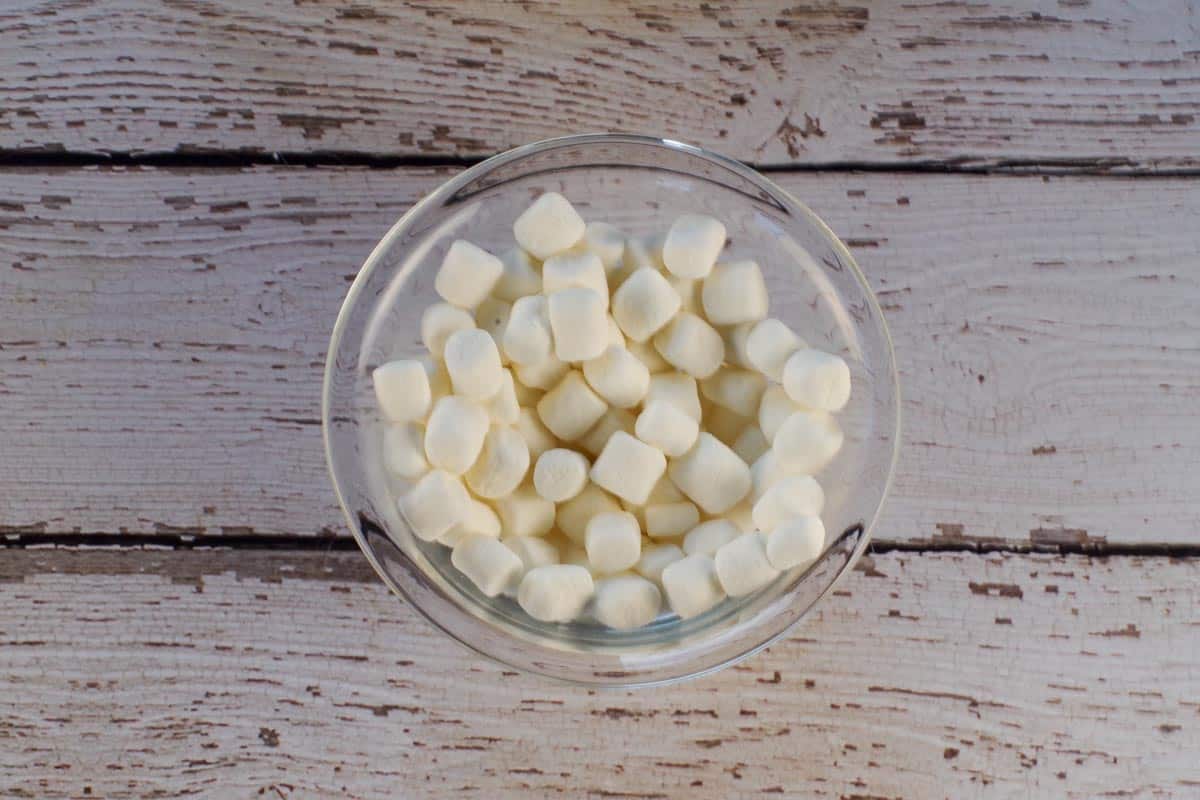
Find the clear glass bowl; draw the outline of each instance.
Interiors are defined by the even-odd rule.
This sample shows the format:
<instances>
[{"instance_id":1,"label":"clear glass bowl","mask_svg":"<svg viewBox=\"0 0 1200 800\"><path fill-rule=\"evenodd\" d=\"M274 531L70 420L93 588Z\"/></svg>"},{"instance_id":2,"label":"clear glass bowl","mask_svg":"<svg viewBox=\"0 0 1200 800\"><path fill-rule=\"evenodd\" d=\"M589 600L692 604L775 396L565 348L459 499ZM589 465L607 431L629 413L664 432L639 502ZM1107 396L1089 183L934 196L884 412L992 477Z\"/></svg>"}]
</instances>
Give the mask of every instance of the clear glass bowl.
<instances>
[{"instance_id":1,"label":"clear glass bowl","mask_svg":"<svg viewBox=\"0 0 1200 800\"><path fill-rule=\"evenodd\" d=\"M443 631L474 650L513 667L581 684L627 687L668 682L713 671L758 651L788 630L848 572L865 547L889 485L898 450L899 395L892 345L880 308L850 253L822 221L781 187L738 162L671 140L625 135L599 134L558 138L520 147L485 161L448 180L404 215L371 253L349 291L334 327L324 380L322 418L328 462L338 497L355 538L385 583ZM812 346L843 355L853 374L852 399L839 417L846 443L836 459L818 477L826 491L827 552L812 567L786 572L764 590L683 622L668 614L643 629L619 633L591 623L543 624L530 618L509 598L486 599L450 565L448 549L416 539L397 511L379 453L381 430L370 379L373 368L389 360L424 355L418 332L422 311L438 299L432 285L443 255L452 241L462 237L496 253L511 246L513 220L540 192L561 191L587 219L606 220L633 236L663 231L680 212L707 213L725 222L730 238L728 256L752 257L762 266L770 294L771 310Z\"/></svg>"}]
</instances>

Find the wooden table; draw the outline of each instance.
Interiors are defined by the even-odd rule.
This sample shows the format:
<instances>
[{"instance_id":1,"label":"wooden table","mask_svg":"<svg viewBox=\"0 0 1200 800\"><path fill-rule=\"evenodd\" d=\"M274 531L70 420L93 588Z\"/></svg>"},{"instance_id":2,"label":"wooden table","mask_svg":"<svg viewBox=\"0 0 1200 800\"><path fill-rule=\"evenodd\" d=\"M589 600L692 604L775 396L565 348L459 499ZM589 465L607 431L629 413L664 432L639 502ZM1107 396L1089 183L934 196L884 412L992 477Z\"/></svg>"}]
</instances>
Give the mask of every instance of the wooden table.
<instances>
[{"instance_id":1,"label":"wooden table","mask_svg":"<svg viewBox=\"0 0 1200 800\"><path fill-rule=\"evenodd\" d=\"M185 0L171 3L12 0L0 10L0 543L0 796L37 798L584 797L1065 798L1200 797L1200 9L1190 0L1017 2L695 3L586 4ZM464 165L530 139L600 128L658 133L710 147L765 168L819 212L854 250L886 309L904 382L905 449L873 551L849 582L782 643L736 667L671 689L621 693L563 688L486 663L447 640L386 592L348 537L326 478L317 412L327 332L349 283L374 242L412 202Z\"/></svg>"}]
</instances>

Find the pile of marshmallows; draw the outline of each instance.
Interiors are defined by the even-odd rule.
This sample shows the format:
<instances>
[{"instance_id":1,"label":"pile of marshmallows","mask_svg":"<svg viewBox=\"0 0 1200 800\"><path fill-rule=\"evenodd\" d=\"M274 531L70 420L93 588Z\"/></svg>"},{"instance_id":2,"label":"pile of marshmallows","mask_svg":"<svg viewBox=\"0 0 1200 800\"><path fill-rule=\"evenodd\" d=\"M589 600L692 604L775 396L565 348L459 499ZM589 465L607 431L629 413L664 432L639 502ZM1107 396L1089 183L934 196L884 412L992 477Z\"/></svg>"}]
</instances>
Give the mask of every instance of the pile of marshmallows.
<instances>
[{"instance_id":1,"label":"pile of marshmallows","mask_svg":"<svg viewBox=\"0 0 1200 800\"><path fill-rule=\"evenodd\" d=\"M728 596L745 596L772 581L781 571L811 564L824 549L823 491L812 476L838 453L844 436L830 412L842 409L850 395L850 372L842 358L809 348L783 322L768 317L768 291L757 263L747 260L716 263L727 239L723 223L704 215L682 215L664 236L628 239L606 222L586 223L562 194L545 193L512 226L518 246L499 258L461 239L450 245L435 282L442 300L424 311L420 332L430 358L387 362L372 373L376 397L388 424L384 437L384 467L407 486L398 507L418 538L452 548L451 563L489 597L515 593L518 604L537 621L566 623L588 613L605 626L630 630L655 620L665 601L681 619L701 614Z\"/></svg>"}]
</instances>

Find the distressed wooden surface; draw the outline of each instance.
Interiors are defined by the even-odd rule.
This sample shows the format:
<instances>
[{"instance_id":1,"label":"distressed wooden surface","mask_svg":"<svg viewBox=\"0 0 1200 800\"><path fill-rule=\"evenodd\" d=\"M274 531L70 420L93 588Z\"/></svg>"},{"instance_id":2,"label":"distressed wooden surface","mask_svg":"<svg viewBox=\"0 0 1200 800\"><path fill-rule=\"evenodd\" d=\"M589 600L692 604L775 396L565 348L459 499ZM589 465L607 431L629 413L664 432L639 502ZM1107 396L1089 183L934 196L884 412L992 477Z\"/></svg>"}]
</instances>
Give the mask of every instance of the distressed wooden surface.
<instances>
[{"instance_id":1,"label":"distressed wooden surface","mask_svg":"<svg viewBox=\"0 0 1200 800\"><path fill-rule=\"evenodd\" d=\"M952 554L876 556L786 640L737 667L678 687L631 692L572 689L507 672L451 643L384 590L356 553L126 552L20 552L0 563L0 794L29 798L262 797L544 797L729 798L779 795L822 798L1185 797L1200 791L1197 761L1200 562L1164 559Z\"/></svg>"},{"instance_id":2,"label":"distressed wooden surface","mask_svg":"<svg viewBox=\"0 0 1200 800\"><path fill-rule=\"evenodd\" d=\"M672 136L758 163L899 162L929 161L984 164L1041 161L1150 171L1200 167L1200 18L1191 0L1162 0L1147 8L1122 0L1015 2L819 3L694 4L689 2L585 4L411 2L184 2L16 0L0 11L0 148L49 151L160 152L217 149L263 152L336 150L389 155L476 157L546 136L593 130L625 130Z\"/></svg>"},{"instance_id":3,"label":"distressed wooden surface","mask_svg":"<svg viewBox=\"0 0 1200 800\"><path fill-rule=\"evenodd\" d=\"M448 176L446 170L260 169L240 171L130 170L11 170L0 173L0 385L3 394L0 520L6 533L345 534L324 467L319 426L319 390L330 325L358 265L385 230L417 197ZM896 342L904 396L904 448L893 493L876 535L886 541L1020 545L1191 544L1200 528L1197 405L1200 379L1199 183L1193 180L836 174L779 176L850 243L878 293Z\"/></svg>"}]
</instances>

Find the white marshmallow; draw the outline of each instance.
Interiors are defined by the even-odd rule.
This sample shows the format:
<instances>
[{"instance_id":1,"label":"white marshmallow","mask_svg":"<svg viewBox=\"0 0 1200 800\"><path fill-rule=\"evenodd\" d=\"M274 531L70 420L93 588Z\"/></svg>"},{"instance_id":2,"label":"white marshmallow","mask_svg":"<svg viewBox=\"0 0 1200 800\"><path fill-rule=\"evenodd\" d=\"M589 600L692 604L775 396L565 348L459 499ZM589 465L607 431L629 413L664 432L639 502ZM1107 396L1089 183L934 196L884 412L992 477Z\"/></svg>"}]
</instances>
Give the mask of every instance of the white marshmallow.
<instances>
[{"instance_id":1,"label":"white marshmallow","mask_svg":"<svg viewBox=\"0 0 1200 800\"><path fill-rule=\"evenodd\" d=\"M423 343L430 353L438 359L442 359L446 341L455 332L475 328L474 317L467 311L446 303L435 303L426 308L422 315L420 327L420 334Z\"/></svg>"},{"instance_id":2,"label":"white marshmallow","mask_svg":"<svg viewBox=\"0 0 1200 800\"><path fill-rule=\"evenodd\" d=\"M495 506L501 521L502 535L506 538L525 536L541 536L553 529L555 518L555 505L539 496L531 486L525 484L495 501Z\"/></svg>"},{"instance_id":3,"label":"white marshmallow","mask_svg":"<svg viewBox=\"0 0 1200 800\"><path fill-rule=\"evenodd\" d=\"M511 311L511 303L489 295L475 310L474 318L478 327L487 332L499 350ZM501 352L502 361L505 357Z\"/></svg>"},{"instance_id":4,"label":"white marshmallow","mask_svg":"<svg viewBox=\"0 0 1200 800\"><path fill-rule=\"evenodd\" d=\"M687 214L679 217L669 229L663 247L663 261L667 270L680 277L696 279L706 277L712 269L726 241L726 228L721 222L709 216L694 214Z\"/></svg>"},{"instance_id":5,"label":"white marshmallow","mask_svg":"<svg viewBox=\"0 0 1200 800\"><path fill-rule=\"evenodd\" d=\"M510 427L493 427L486 435L481 452L465 476L468 485L474 493L484 498L493 499L509 494L521 483L529 467L530 457L528 447L519 431Z\"/></svg>"},{"instance_id":6,"label":"white marshmallow","mask_svg":"<svg viewBox=\"0 0 1200 800\"><path fill-rule=\"evenodd\" d=\"M537 567L551 565L560 563L560 555L558 549L550 542L540 537L522 536L502 540L503 544L511 550L521 561L526 571Z\"/></svg>"},{"instance_id":7,"label":"white marshmallow","mask_svg":"<svg viewBox=\"0 0 1200 800\"><path fill-rule=\"evenodd\" d=\"M591 519L598 514L622 511L621 507L617 500L593 484L587 484L582 491L573 498L558 506L556 516L556 525L567 538L581 546L585 541L587 526Z\"/></svg>"},{"instance_id":8,"label":"white marshmallow","mask_svg":"<svg viewBox=\"0 0 1200 800\"><path fill-rule=\"evenodd\" d=\"M451 548L457 547L459 543L472 536L484 536L495 539L500 538L501 526L499 518L491 507L485 503L470 497L465 508L461 520L447 532L438 538L438 542Z\"/></svg>"},{"instance_id":9,"label":"white marshmallow","mask_svg":"<svg viewBox=\"0 0 1200 800\"><path fill-rule=\"evenodd\" d=\"M609 574L632 568L638 561L641 554L641 534L637 520L632 514L622 511L597 514L588 523L585 534L585 545L590 563L594 571L601 574Z\"/></svg>"},{"instance_id":10,"label":"white marshmallow","mask_svg":"<svg viewBox=\"0 0 1200 800\"><path fill-rule=\"evenodd\" d=\"M768 534L766 540L766 555L772 566L779 570L786 570L801 566L806 567L817 559L823 551L826 533L823 523L817 516L795 517L780 525Z\"/></svg>"},{"instance_id":11,"label":"white marshmallow","mask_svg":"<svg viewBox=\"0 0 1200 800\"><path fill-rule=\"evenodd\" d=\"M583 238L586 228L584 221L565 197L555 192L548 192L539 196L514 222L513 231L518 245L541 261L570 248Z\"/></svg>"},{"instance_id":12,"label":"white marshmallow","mask_svg":"<svg viewBox=\"0 0 1200 800\"><path fill-rule=\"evenodd\" d=\"M489 418L487 413L480 405L466 398L451 395L441 399L435 405L427 423L424 442L425 454L431 465L457 475L465 474L478 456L489 428Z\"/></svg>"},{"instance_id":13,"label":"white marshmallow","mask_svg":"<svg viewBox=\"0 0 1200 800\"><path fill-rule=\"evenodd\" d=\"M542 282L538 264L525 251L517 246L500 255L503 271L492 291L495 296L511 303L522 297L542 293Z\"/></svg>"},{"instance_id":14,"label":"white marshmallow","mask_svg":"<svg viewBox=\"0 0 1200 800\"><path fill-rule=\"evenodd\" d=\"M662 476L667 466L666 458L661 451L622 431L618 431L612 435L591 469L590 476L592 481L621 498L642 506L657 482Z\"/></svg>"},{"instance_id":15,"label":"white marshmallow","mask_svg":"<svg viewBox=\"0 0 1200 800\"><path fill-rule=\"evenodd\" d=\"M661 574L661 580L666 597L672 609L683 619L694 617L712 608L725 598L725 594L717 578L713 559L705 555L691 555L665 566Z\"/></svg>"},{"instance_id":16,"label":"white marshmallow","mask_svg":"<svg viewBox=\"0 0 1200 800\"><path fill-rule=\"evenodd\" d=\"M766 389L766 380L759 372L733 368L722 368L714 375L700 384L701 393L715 404L731 410L742 417L753 417L758 411L761 399Z\"/></svg>"},{"instance_id":17,"label":"white marshmallow","mask_svg":"<svg viewBox=\"0 0 1200 800\"><path fill-rule=\"evenodd\" d=\"M529 450L531 458L537 459L545 452L558 446L558 441L544 426L533 408L521 408L516 427L521 434Z\"/></svg>"},{"instance_id":18,"label":"white marshmallow","mask_svg":"<svg viewBox=\"0 0 1200 800\"><path fill-rule=\"evenodd\" d=\"M626 349L646 366L651 375L670 370L670 366L660 355L651 342L638 343L631 339L626 342Z\"/></svg>"},{"instance_id":19,"label":"white marshmallow","mask_svg":"<svg viewBox=\"0 0 1200 800\"><path fill-rule=\"evenodd\" d=\"M724 327L720 329L725 346L726 361L734 366L751 369L756 369L749 359L747 348L748 339L756 323L745 323L739 325Z\"/></svg>"},{"instance_id":20,"label":"white marshmallow","mask_svg":"<svg viewBox=\"0 0 1200 800\"><path fill-rule=\"evenodd\" d=\"M451 556L452 565L469 578L485 596L494 597L519 580L524 570L521 559L498 540L484 536L470 536L454 547Z\"/></svg>"},{"instance_id":21,"label":"white marshmallow","mask_svg":"<svg viewBox=\"0 0 1200 800\"><path fill-rule=\"evenodd\" d=\"M678 369L698 379L708 378L718 370L724 357L724 344L719 333L700 317L687 312L681 312L662 330L654 336L654 345L663 358Z\"/></svg>"},{"instance_id":22,"label":"white marshmallow","mask_svg":"<svg viewBox=\"0 0 1200 800\"><path fill-rule=\"evenodd\" d=\"M779 571L768 561L763 534L754 532L744 534L719 548L713 557L718 580L726 593L732 598L747 595L764 587L779 575Z\"/></svg>"},{"instance_id":23,"label":"white marshmallow","mask_svg":"<svg viewBox=\"0 0 1200 800\"><path fill-rule=\"evenodd\" d=\"M565 448L554 448L546 451L539 456L534 470L533 481L536 491L544 498L556 503L566 502L577 495L586 487L590 465L588 461L582 454Z\"/></svg>"},{"instance_id":24,"label":"white marshmallow","mask_svg":"<svg viewBox=\"0 0 1200 800\"><path fill-rule=\"evenodd\" d=\"M646 505L676 503L686 501L685 497L671 481L668 476L664 475L655 485L647 499Z\"/></svg>"},{"instance_id":25,"label":"white marshmallow","mask_svg":"<svg viewBox=\"0 0 1200 800\"><path fill-rule=\"evenodd\" d=\"M765 532L771 531L785 521L798 516L819 516L823 509L825 499L823 490L816 480L806 475L794 475L783 478L766 490L753 506L753 519L756 529Z\"/></svg>"},{"instance_id":26,"label":"white marshmallow","mask_svg":"<svg viewBox=\"0 0 1200 800\"><path fill-rule=\"evenodd\" d=\"M594 593L594 584L590 572L583 567L567 564L540 566L527 572L521 581L517 596L519 605L534 618L543 622L568 622L578 617Z\"/></svg>"},{"instance_id":27,"label":"white marshmallow","mask_svg":"<svg viewBox=\"0 0 1200 800\"><path fill-rule=\"evenodd\" d=\"M829 411L839 411L847 404L851 389L851 378L848 366L841 357L817 350L805 348L795 352L788 358L783 371L783 386L790 398L798 404L811 408Z\"/></svg>"},{"instance_id":28,"label":"white marshmallow","mask_svg":"<svg viewBox=\"0 0 1200 800\"><path fill-rule=\"evenodd\" d=\"M665 232L637 237L627 239L622 261L623 270L628 276L643 268L650 268L656 270L664 269L662 258L663 248L666 236Z\"/></svg>"},{"instance_id":29,"label":"white marshmallow","mask_svg":"<svg viewBox=\"0 0 1200 800\"><path fill-rule=\"evenodd\" d=\"M774 318L767 318L757 323L750 332L746 341L746 355L753 367L776 382L780 382L785 363L792 353L806 345L784 322Z\"/></svg>"},{"instance_id":30,"label":"white marshmallow","mask_svg":"<svg viewBox=\"0 0 1200 800\"><path fill-rule=\"evenodd\" d=\"M635 629L652 622L660 612L662 600L659 587L644 578L632 575L619 575L596 581L593 608L596 619L602 624L614 629L623 630Z\"/></svg>"},{"instance_id":31,"label":"white marshmallow","mask_svg":"<svg viewBox=\"0 0 1200 800\"><path fill-rule=\"evenodd\" d=\"M707 431L720 441L728 446L732 447L741 431L751 420L736 413L727 408L709 403L704 410L703 425Z\"/></svg>"},{"instance_id":32,"label":"white marshmallow","mask_svg":"<svg viewBox=\"0 0 1200 800\"><path fill-rule=\"evenodd\" d=\"M747 498L731 509L727 511L724 518L733 524L743 533L755 531L756 527L753 521L752 505L748 498Z\"/></svg>"},{"instance_id":33,"label":"white marshmallow","mask_svg":"<svg viewBox=\"0 0 1200 800\"><path fill-rule=\"evenodd\" d=\"M470 498L458 477L442 470L435 469L423 476L408 493L398 501L398 508L418 538L427 541L435 541L460 522L464 515Z\"/></svg>"},{"instance_id":34,"label":"white marshmallow","mask_svg":"<svg viewBox=\"0 0 1200 800\"><path fill-rule=\"evenodd\" d=\"M698 525L691 529L684 538L682 547L685 554L690 555L702 554L711 556L721 547L737 538L740 534L740 530L736 525L725 519L715 519Z\"/></svg>"},{"instance_id":35,"label":"white marshmallow","mask_svg":"<svg viewBox=\"0 0 1200 800\"><path fill-rule=\"evenodd\" d=\"M644 342L665 326L680 311L681 299L664 276L653 268L645 267L639 269L626 279L616 291L612 300L613 315L621 329L628 338L638 342Z\"/></svg>"},{"instance_id":36,"label":"white marshmallow","mask_svg":"<svg viewBox=\"0 0 1200 800\"><path fill-rule=\"evenodd\" d=\"M515 425L519 419L520 407L516 392L516 385L512 373L506 369L502 371L502 377L499 390L485 403L487 412L493 421L503 425Z\"/></svg>"},{"instance_id":37,"label":"white marshmallow","mask_svg":"<svg viewBox=\"0 0 1200 800\"><path fill-rule=\"evenodd\" d=\"M544 394L543 390L533 387L527 386L514 376L514 391L519 407L524 408L535 406L537 402Z\"/></svg>"},{"instance_id":38,"label":"white marshmallow","mask_svg":"<svg viewBox=\"0 0 1200 800\"><path fill-rule=\"evenodd\" d=\"M688 375L675 372L669 372L660 374L652 374L648 391L644 401L644 407L659 401L668 401L698 422L702 419L702 412L696 380Z\"/></svg>"},{"instance_id":39,"label":"white marshmallow","mask_svg":"<svg viewBox=\"0 0 1200 800\"><path fill-rule=\"evenodd\" d=\"M560 563L582 567L592 574L592 568L587 553L586 549L579 545L572 543L563 549Z\"/></svg>"},{"instance_id":40,"label":"white marshmallow","mask_svg":"<svg viewBox=\"0 0 1200 800\"><path fill-rule=\"evenodd\" d=\"M544 262L542 273L543 292L549 296L558 291L569 288L585 288L593 290L603 299L607 310L609 292L605 269L599 256L589 251L577 251L573 250L550 257Z\"/></svg>"},{"instance_id":41,"label":"white marshmallow","mask_svg":"<svg viewBox=\"0 0 1200 800\"><path fill-rule=\"evenodd\" d=\"M551 432L560 439L572 442L588 431L604 414L607 408L603 400L589 387L581 374L571 370L557 385L543 396L537 405L537 411L542 421Z\"/></svg>"},{"instance_id":42,"label":"white marshmallow","mask_svg":"<svg viewBox=\"0 0 1200 800\"><path fill-rule=\"evenodd\" d=\"M425 355L419 361L426 374L430 389L432 403L451 393L451 389L449 377L440 358L432 355Z\"/></svg>"},{"instance_id":43,"label":"white marshmallow","mask_svg":"<svg viewBox=\"0 0 1200 800\"><path fill-rule=\"evenodd\" d=\"M548 298L549 317L554 339L555 354L559 360L573 362L584 361L598 357L607 347L609 338L606 312L607 296L587 288L573 287L554 292Z\"/></svg>"},{"instance_id":44,"label":"white marshmallow","mask_svg":"<svg viewBox=\"0 0 1200 800\"><path fill-rule=\"evenodd\" d=\"M680 310L700 316L704 314L702 299L702 281L682 278L668 274L666 278L681 300Z\"/></svg>"},{"instance_id":45,"label":"white marshmallow","mask_svg":"<svg viewBox=\"0 0 1200 800\"><path fill-rule=\"evenodd\" d=\"M635 417L628 410L616 408L610 408L592 428L582 437L575 444L593 458L598 457L614 433L621 430L633 436L635 429Z\"/></svg>"},{"instance_id":46,"label":"white marshmallow","mask_svg":"<svg viewBox=\"0 0 1200 800\"><path fill-rule=\"evenodd\" d=\"M795 470L790 469L780 462L774 449L768 449L751 465L752 490L750 494L750 500L756 503L769 489L781 480L791 475L798 474Z\"/></svg>"},{"instance_id":47,"label":"white marshmallow","mask_svg":"<svg viewBox=\"0 0 1200 800\"><path fill-rule=\"evenodd\" d=\"M643 547L641 558L635 568L637 573L657 584L661 584L662 571L671 564L684 558L684 553L676 544L664 544L651 547Z\"/></svg>"},{"instance_id":48,"label":"white marshmallow","mask_svg":"<svg viewBox=\"0 0 1200 800\"><path fill-rule=\"evenodd\" d=\"M466 309L473 308L480 304L492 290L503 271L502 262L494 255L464 240L456 240L451 245L445 256L435 281L435 290L445 300L455 306Z\"/></svg>"},{"instance_id":49,"label":"white marshmallow","mask_svg":"<svg viewBox=\"0 0 1200 800\"><path fill-rule=\"evenodd\" d=\"M705 512L714 515L723 513L734 506L751 490L751 480L749 468L731 449L710 434L701 431L694 447L686 454L672 463L669 474L673 483Z\"/></svg>"},{"instance_id":50,"label":"white marshmallow","mask_svg":"<svg viewBox=\"0 0 1200 800\"><path fill-rule=\"evenodd\" d=\"M515 364L532 367L544 363L553 354L553 338L549 320L548 301L542 294L518 298L512 305L508 321L501 339L501 344L507 357Z\"/></svg>"},{"instance_id":51,"label":"white marshmallow","mask_svg":"<svg viewBox=\"0 0 1200 800\"><path fill-rule=\"evenodd\" d=\"M771 385L764 393L761 399L757 417L760 430L768 442L773 442L778 430L789 417L799 409L780 385Z\"/></svg>"},{"instance_id":52,"label":"white marshmallow","mask_svg":"<svg viewBox=\"0 0 1200 800\"><path fill-rule=\"evenodd\" d=\"M414 360L398 360L383 364L372 372L372 380L376 399L384 416L392 422L405 422L423 419L428 412L431 402L431 390L426 371L421 362Z\"/></svg>"},{"instance_id":53,"label":"white marshmallow","mask_svg":"<svg viewBox=\"0 0 1200 800\"><path fill-rule=\"evenodd\" d=\"M393 475L410 480L418 479L429 470L430 466L425 456L423 442L424 428L412 423L404 423L385 427L382 445L385 469Z\"/></svg>"},{"instance_id":54,"label":"white marshmallow","mask_svg":"<svg viewBox=\"0 0 1200 800\"><path fill-rule=\"evenodd\" d=\"M844 438L843 433L832 415L822 411L798 411L790 416L783 424L776 435L773 448L783 466L794 472L813 475L830 462L841 448Z\"/></svg>"},{"instance_id":55,"label":"white marshmallow","mask_svg":"<svg viewBox=\"0 0 1200 800\"><path fill-rule=\"evenodd\" d=\"M755 261L743 260L716 265L704 282L702 293L704 312L708 320L715 325L735 325L760 320L766 317L769 305L767 288L760 269Z\"/></svg>"},{"instance_id":56,"label":"white marshmallow","mask_svg":"<svg viewBox=\"0 0 1200 800\"><path fill-rule=\"evenodd\" d=\"M608 343L609 347L618 347L625 348L626 344L626 340L619 326L611 315L607 316L608 334Z\"/></svg>"},{"instance_id":57,"label":"white marshmallow","mask_svg":"<svg viewBox=\"0 0 1200 800\"><path fill-rule=\"evenodd\" d=\"M659 400L647 404L637 419L635 433L639 439L657 448L669 457L679 457L688 451L694 444L699 433L699 425L695 420L673 403L665 400Z\"/></svg>"},{"instance_id":58,"label":"white marshmallow","mask_svg":"<svg viewBox=\"0 0 1200 800\"><path fill-rule=\"evenodd\" d=\"M570 370L570 365L558 359L552 352L543 361L530 365L524 365L518 364L515 369L515 377L522 385L542 390L549 390L558 384Z\"/></svg>"},{"instance_id":59,"label":"white marshmallow","mask_svg":"<svg viewBox=\"0 0 1200 800\"><path fill-rule=\"evenodd\" d=\"M732 447L735 453L746 463L751 465L764 453L770 448L770 443L757 425L747 425L740 432Z\"/></svg>"},{"instance_id":60,"label":"white marshmallow","mask_svg":"<svg viewBox=\"0 0 1200 800\"><path fill-rule=\"evenodd\" d=\"M599 257L607 274L612 275L617 273L622 269L625 246L625 236L614 226L601 221L587 223L582 246Z\"/></svg>"},{"instance_id":61,"label":"white marshmallow","mask_svg":"<svg viewBox=\"0 0 1200 800\"><path fill-rule=\"evenodd\" d=\"M651 538L669 538L683 535L699 524L700 517L699 512L694 504L685 501L677 503L646 505L644 513L646 532Z\"/></svg>"},{"instance_id":62,"label":"white marshmallow","mask_svg":"<svg viewBox=\"0 0 1200 800\"><path fill-rule=\"evenodd\" d=\"M455 332L447 339L444 354L446 368L456 394L482 401L494 396L501 387L504 372L494 340L487 332L477 328Z\"/></svg>"},{"instance_id":63,"label":"white marshmallow","mask_svg":"<svg viewBox=\"0 0 1200 800\"><path fill-rule=\"evenodd\" d=\"M649 388L650 380L650 372L643 363L622 346L611 345L597 358L584 362L583 371L588 382L597 393L611 405L620 408L629 408L635 406L642 400Z\"/></svg>"}]
</instances>

